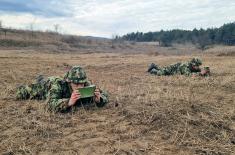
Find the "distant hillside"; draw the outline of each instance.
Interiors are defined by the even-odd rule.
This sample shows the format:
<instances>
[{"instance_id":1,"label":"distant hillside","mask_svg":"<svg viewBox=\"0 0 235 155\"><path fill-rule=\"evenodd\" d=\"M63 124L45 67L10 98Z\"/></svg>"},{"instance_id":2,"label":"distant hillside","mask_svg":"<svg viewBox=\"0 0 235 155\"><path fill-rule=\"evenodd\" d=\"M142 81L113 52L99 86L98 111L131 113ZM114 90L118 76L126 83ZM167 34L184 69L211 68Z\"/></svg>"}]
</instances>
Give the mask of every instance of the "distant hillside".
<instances>
[{"instance_id":1,"label":"distant hillside","mask_svg":"<svg viewBox=\"0 0 235 155\"><path fill-rule=\"evenodd\" d=\"M28 30L21 30L6 28L0 28L0 49L36 49L40 50L59 51L77 51L82 49L85 50L97 50L97 49L101 50L109 48L112 48L112 40L104 38L95 37L87 36L65 35L53 32L30 31Z\"/></svg>"},{"instance_id":2,"label":"distant hillside","mask_svg":"<svg viewBox=\"0 0 235 155\"><path fill-rule=\"evenodd\" d=\"M38 31L22 30L6 28L0 28L0 50L21 50L34 51L42 53L42 52L51 53L65 53L69 52L88 53L146 53L156 51L156 43L152 44L146 44L144 43L138 44L128 41L112 38L114 39L110 39L99 37L87 36L65 35L53 32L44 32Z\"/></svg>"},{"instance_id":3,"label":"distant hillside","mask_svg":"<svg viewBox=\"0 0 235 155\"><path fill-rule=\"evenodd\" d=\"M182 55L202 52L201 48L198 48L197 42L192 43L184 38L183 34L179 36L177 41L176 36L172 36L173 32L181 32L181 30L177 30L170 32L165 31L157 32L156 33L163 34L163 36L171 36L170 40L171 47L166 47L162 46L162 38L158 39L155 38L153 42L150 42L151 39L147 39L145 43L144 40L146 39L141 39L141 37L137 37L136 41L134 35L145 37L144 36L152 34L152 38L154 36L152 32L144 34L139 32L128 35L130 37L134 37L128 39L124 37L115 37L111 39L104 38L98 37L87 36L65 35L53 32L47 32L24 30L13 29L7 28L0 28L0 51L5 50L20 50L32 52L49 53L65 53L69 52L88 53L144 53L156 55L160 54L167 55ZM209 50L206 45L203 50L214 51L220 51L226 54L230 52L234 52L234 47L224 47L224 45L214 46L210 46ZM203 43L203 39L197 39ZM222 33L224 37L226 33ZM168 41L167 38L165 43Z\"/></svg>"},{"instance_id":4,"label":"distant hillside","mask_svg":"<svg viewBox=\"0 0 235 155\"><path fill-rule=\"evenodd\" d=\"M235 45L235 22L231 23L225 24L219 28L214 28L202 29L196 30L198 29L193 29L192 31L186 30L181 30L177 29L173 30L165 31L162 30L158 32L147 32L149 33L138 32L134 33L134 32L127 34L119 38L119 39L123 39L129 41L144 42L148 42L157 41L159 42L161 46L171 46L173 42L174 43L188 43L188 42L192 43L202 49L204 49L209 45L217 44L230 45Z\"/></svg>"}]
</instances>

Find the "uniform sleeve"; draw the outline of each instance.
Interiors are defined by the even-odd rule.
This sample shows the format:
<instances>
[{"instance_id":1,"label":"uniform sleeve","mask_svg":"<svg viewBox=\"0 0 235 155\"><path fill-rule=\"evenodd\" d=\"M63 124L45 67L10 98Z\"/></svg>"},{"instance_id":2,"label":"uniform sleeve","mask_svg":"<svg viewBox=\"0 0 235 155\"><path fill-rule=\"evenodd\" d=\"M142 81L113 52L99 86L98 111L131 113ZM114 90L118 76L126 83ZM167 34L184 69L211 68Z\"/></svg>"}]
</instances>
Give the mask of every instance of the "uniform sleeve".
<instances>
[{"instance_id":1,"label":"uniform sleeve","mask_svg":"<svg viewBox=\"0 0 235 155\"><path fill-rule=\"evenodd\" d=\"M92 84L91 81L87 81L84 86L87 87L85 86L90 86Z\"/></svg>"},{"instance_id":2,"label":"uniform sleeve","mask_svg":"<svg viewBox=\"0 0 235 155\"><path fill-rule=\"evenodd\" d=\"M200 72L192 72L189 68L185 67L185 69L184 67L181 73L182 74L188 76L201 76Z\"/></svg>"},{"instance_id":3,"label":"uniform sleeve","mask_svg":"<svg viewBox=\"0 0 235 155\"><path fill-rule=\"evenodd\" d=\"M192 74L191 70L190 70L188 65L186 64L182 64L180 67L180 72L182 75L191 76Z\"/></svg>"},{"instance_id":4,"label":"uniform sleeve","mask_svg":"<svg viewBox=\"0 0 235 155\"><path fill-rule=\"evenodd\" d=\"M58 81L55 81L57 82L51 84L51 87L49 91L48 102L47 100L48 107L50 111L61 112L65 111L69 108L68 107L69 98L62 98L62 87Z\"/></svg>"},{"instance_id":5,"label":"uniform sleeve","mask_svg":"<svg viewBox=\"0 0 235 155\"><path fill-rule=\"evenodd\" d=\"M181 74L188 76L191 76L192 74L192 73L189 68L186 67L181 70Z\"/></svg>"},{"instance_id":6,"label":"uniform sleeve","mask_svg":"<svg viewBox=\"0 0 235 155\"><path fill-rule=\"evenodd\" d=\"M102 107L107 104L109 100L108 99L108 93L105 91L101 91L101 98L99 103L96 103L97 107Z\"/></svg>"}]
</instances>

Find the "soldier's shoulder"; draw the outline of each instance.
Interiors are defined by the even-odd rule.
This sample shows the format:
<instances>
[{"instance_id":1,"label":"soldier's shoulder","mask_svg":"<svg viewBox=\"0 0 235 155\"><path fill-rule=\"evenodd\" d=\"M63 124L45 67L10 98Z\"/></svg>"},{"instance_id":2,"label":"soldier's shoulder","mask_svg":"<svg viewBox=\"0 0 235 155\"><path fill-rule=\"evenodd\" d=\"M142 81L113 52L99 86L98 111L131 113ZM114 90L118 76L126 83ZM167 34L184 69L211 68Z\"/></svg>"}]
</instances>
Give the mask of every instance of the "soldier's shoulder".
<instances>
[{"instance_id":1,"label":"soldier's shoulder","mask_svg":"<svg viewBox=\"0 0 235 155\"><path fill-rule=\"evenodd\" d=\"M88 80L85 82L85 86L89 86L92 85L92 82Z\"/></svg>"},{"instance_id":2,"label":"soldier's shoulder","mask_svg":"<svg viewBox=\"0 0 235 155\"><path fill-rule=\"evenodd\" d=\"M53 81L60 81L64 80L60 77L56 76L52 76L48 77L48 80Z\"/></svg>"},{"instance_id":3,"label":"soldier's shoulder","mask_svg":"<svg viewBox=\"0 0 235 155\"><path fill-rule=\"evenodd\" d=\"M181 68L182 67L186 67L189 66L189 63L187 62L183 63L180 63Z\"/></svg>"},{"instance_id":4,"label":"soldier's shoulder","mask_svg":"<svg viewBox=\"0 0 235 155\"><path fill-rule=\"evenodd\" d=\"M50 76L52 77L48 77L48 82L51 84L63 84L67 82L62 78L57 76Z\"/></svg>"}]
</instances>

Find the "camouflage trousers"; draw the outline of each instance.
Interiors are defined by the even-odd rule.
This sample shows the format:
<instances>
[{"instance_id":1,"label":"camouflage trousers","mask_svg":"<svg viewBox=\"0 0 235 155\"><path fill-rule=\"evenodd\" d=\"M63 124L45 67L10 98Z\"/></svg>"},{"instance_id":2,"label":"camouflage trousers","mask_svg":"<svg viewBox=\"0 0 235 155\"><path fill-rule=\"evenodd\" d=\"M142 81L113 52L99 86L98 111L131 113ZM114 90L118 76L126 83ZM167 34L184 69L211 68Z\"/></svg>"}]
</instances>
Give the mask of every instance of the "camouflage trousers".
<instances>
[{"instance_id":1,"label":"camouflage trousers","mask_svg":"<svg viewBox=\"0 0 235 155\"><path fill-rule=\"evenodd\" d=\"M181 64L182 63L179 63L167 66L162 68L158 67L158 65L156 65L153 63L152 63L149 68L148 71L149 72L152 74L159 75L159 76L164 75L172 75L180 73L180 69L179 68Z\"/></svg>"},{"instance_id":2,"label":"camouflage trousers","mask_svg":"<svg viewBox=\"0 0 235 155\"><path fill-rule=\"evenodd\" d=\"M51 83L55 80L54 76L53 78L50 78L50 77L46 79L40 75L36 78L36 82L33 83L29 85L20 85L16 90L16 99L20 100L33 99L42 100L47 99L49 90L51 86Z\"/></svg>"}]
</instances>

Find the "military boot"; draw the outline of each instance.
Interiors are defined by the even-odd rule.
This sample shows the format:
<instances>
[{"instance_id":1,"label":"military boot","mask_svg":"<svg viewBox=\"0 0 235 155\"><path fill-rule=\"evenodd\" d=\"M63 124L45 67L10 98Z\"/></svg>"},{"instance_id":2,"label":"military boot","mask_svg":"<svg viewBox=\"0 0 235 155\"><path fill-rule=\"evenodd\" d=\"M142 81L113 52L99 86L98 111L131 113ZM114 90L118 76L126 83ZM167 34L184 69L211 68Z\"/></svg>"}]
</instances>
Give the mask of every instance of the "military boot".
<instances>
[{"instance_id":1,"label":"military boot","mask_svg":"<svg viewBox=\"0 0 235 155\"><path fill-rule=\"evenodd\" d=\"M158 69L158 66L156 64L152 63L151 63L148 68L147 72L149 72L153 69Z\"/></svg>"}]
</instances>

